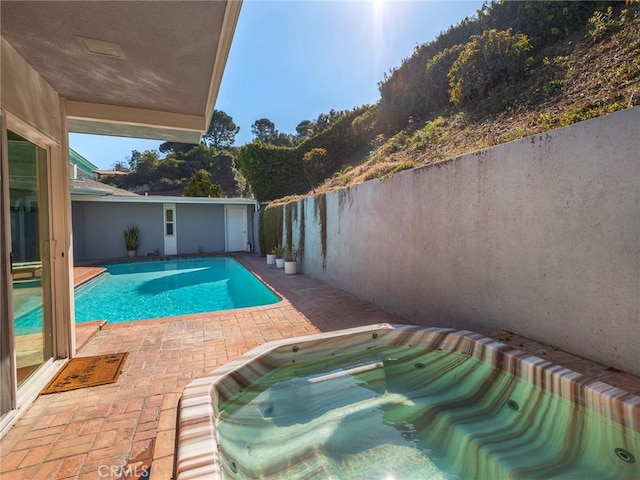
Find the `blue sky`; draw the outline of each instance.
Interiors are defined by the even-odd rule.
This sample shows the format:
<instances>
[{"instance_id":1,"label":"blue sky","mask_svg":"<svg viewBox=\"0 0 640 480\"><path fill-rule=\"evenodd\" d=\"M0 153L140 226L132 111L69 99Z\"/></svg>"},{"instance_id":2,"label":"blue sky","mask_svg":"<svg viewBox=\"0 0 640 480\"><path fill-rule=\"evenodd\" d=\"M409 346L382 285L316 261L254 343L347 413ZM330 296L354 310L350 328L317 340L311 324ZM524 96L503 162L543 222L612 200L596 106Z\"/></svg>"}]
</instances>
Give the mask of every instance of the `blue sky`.
<instances>
[{"instance_id":1,"label":"blue sky","mask_svg":"<svg viewBox=\"0 0 640 480\"><path fill-rule=\"evenodd\" d=\"M468 16L473 16L482 5L483 1L432 1L378 0L374 1L304 0L290 1L244 0L216 104L216 109L226 111L240 128L235 144L239 146L252 141L251 125L260 118L269 118L280 132L295 134L295 127L302 120L315 120L319 114L335 110L346 110L366 104L374 104L379 100L378 84L392 69L400 66L403 59L411 56L416 46L427 42ZM102 169L111 168L117 161L126 161L133 150L156 150L161 142L156 141L75 134L70 134L70 146Z\"/></svg>"}]
</instances>

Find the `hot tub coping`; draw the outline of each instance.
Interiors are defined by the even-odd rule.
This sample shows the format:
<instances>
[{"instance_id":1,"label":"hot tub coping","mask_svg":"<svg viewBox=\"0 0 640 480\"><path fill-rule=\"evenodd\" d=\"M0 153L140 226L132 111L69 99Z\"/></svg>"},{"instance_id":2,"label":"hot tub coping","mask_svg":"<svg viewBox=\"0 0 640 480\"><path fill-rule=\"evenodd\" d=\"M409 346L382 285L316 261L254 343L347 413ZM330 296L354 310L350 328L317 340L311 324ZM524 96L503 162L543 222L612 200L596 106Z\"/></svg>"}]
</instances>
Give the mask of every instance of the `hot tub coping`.
<instances>
[{"instance_id":1,"label":"hot tub coping","mask_svg":"<svg viewBox=\"0 0 640 480\"><path fill-rule=\"evenodd\" d=\"M508 373L524 378L533 384L594 412L605 416L631 430L640 432L640 397L629 393L583 374L471 331L448 328L383 323L273 341L264 344L244 354L188 384L184 389L178 408L174 479L219 479L221 475L215 426L218 404L252 383L272 368L289 363L292 355L306 359L326 357L328 353L346 353L376 346L405 346L430 350L438 349L463 353L493 365ZM343 337L351 339L348 344L335 341Z\"/></svg>"}]
</instances>

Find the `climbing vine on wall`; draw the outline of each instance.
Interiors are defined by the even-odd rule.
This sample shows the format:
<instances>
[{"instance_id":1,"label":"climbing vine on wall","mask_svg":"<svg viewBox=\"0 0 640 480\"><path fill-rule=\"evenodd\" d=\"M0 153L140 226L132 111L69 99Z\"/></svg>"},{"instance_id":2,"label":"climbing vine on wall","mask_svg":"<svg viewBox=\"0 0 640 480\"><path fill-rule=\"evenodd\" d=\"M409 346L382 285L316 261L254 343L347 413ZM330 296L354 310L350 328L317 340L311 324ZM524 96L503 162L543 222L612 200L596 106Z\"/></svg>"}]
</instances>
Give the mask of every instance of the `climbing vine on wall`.
<instances>
[{"instance_id":1,"label":"climbing vine on wall","mask_svg":"<svg viewBox=\"0 0 640 480\"><path fill-rule=\"evenodd\" d=\"M326 195L323 193L316 195L314 206L315 219L319 222L320 230L321 249L322 257L322 266L324 270L326 267L327 239L327 212Z\"/></svg>"},{"instance_id":2,"label":"climbing vine on wall","mask_svg":"<svg viewBox=\"0 0 640 480\"><path fill-rule=\"evenodd\" d=\"M293 216L294 212L297 206L295 202L290 202L284 205L286 233L286 245L289 249L293 249Z\"/></svg>"},{"instance_id":3,"label":"climbing vine on wall","mask_svg":"<svg viewBox=\"0 0 640 480\"><path fill-rule=\"evenodd\" d=\"M262 253L268 253L276 246L281 245L283 233L283 205L279 204L280 205L269 205L260 211L259 220L259 236L260 246Z\"/></svg>"},{"instance_id":4,"label":"climbing vine on wall","mask_svg":"<svg viewBox=\"0 0 640 480\"><path fill-rule=\"evenodd\" d=\"M301 259L304 254L305 242L305 199L301 199L299 203L300 212L299 231L299 246L298 244L299 255Z\"/></svg>"}]
</instances>

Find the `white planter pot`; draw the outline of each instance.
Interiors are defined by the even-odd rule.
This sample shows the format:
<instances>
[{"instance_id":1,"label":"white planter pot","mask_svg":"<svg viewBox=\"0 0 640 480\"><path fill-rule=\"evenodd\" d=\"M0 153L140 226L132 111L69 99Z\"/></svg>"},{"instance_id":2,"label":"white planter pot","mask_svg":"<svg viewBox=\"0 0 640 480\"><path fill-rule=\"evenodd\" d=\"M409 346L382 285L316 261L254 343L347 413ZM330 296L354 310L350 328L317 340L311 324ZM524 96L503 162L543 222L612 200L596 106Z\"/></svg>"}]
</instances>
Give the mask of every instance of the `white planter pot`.
<instances>
[{"instance_id":1,"label":"white planter pot","mask_svg":"<svg viewBox=\"0 0 640 480\"><path fill-rule=\"evenodd\" d=\"M266 254L266 261L267 265L274 265L276 262L276 255L274 254Z\"/></svg>"},{"instance_id":2,"label":"white planter pot","mask_svg":"<svg viewBox=\"0 0 640 480\"><path fill-rule=\"evenodd\" d=\"M136 251L134 250L131 250L127 251L127 256L130 257L135 257L136 255Z\"/></svg>"},{"instance_id":3,"label":"white planter pot","mask_svg":"<svg viewBox=\"0 0 640 480\"><path fill-rule=\"evenodd\" d=\"M285 261L284 264L284 273L287 274L297 274L297 261Z\"/></svg>"},{"instance_id":4,"label":"white planter pot","mask_svg":"<svg viewBox=\"0 0 640 480\"><path fill-rule=\"evenodd\" d=\"M276 258L275 260L276 268L284 268L284 259L280 258Z\"/></svg>"}]
</instances>

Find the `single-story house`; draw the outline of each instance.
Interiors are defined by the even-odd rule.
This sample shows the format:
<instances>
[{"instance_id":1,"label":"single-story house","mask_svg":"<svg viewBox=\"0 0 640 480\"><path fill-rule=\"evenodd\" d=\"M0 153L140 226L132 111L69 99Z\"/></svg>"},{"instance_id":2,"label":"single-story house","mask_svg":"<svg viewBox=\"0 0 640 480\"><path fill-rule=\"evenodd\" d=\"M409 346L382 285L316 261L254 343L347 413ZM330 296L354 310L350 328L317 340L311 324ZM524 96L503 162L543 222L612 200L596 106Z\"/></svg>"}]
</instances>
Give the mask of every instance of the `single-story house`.
<instances>
[{"instance_id":1,"label":"single-story house","mask_svg":"<svg viewBox=\"0 0 640 480\"><path fill-rule=\"evenodd\" d=\"M132 195L128 196L72 194L73 249L75 262L102 259L120 258L126 256L124 231L127 226L137 225L140 231L140 241L136 256L190 254L198 253L252 251L256 245L257 231L257 203L254 199L236 198L197 198L189 197Z\"/></svg>"}]
</instances>

